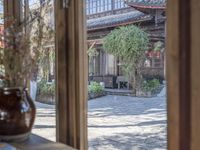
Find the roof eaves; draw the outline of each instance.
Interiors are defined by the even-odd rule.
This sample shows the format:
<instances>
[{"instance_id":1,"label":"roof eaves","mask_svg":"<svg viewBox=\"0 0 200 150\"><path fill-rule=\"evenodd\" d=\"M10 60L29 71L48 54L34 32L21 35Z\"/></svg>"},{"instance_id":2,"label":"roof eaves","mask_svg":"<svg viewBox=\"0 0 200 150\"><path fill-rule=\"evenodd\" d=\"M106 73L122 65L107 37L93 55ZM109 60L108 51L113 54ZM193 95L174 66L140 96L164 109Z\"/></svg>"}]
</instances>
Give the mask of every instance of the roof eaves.
<instances>
[{"instance_id":1,"label":"roof eaves","mask_svg":"<svg viewBox=\"0 0 200 150\"><path fill-rule=\"evenodd\" d=\"M87 31L101 30L102 29L111 28L127 25L134 24L143 22L148 21L149 21L153 18L151 16L147 16L149 17L138 20L134 20L121 23L116 24L112 24L104 26L98 26L100 27L96 26L98 27L88 28Z\"/></svg>"},{"instance_id":2,"label":"roof eaves","mask_svg":"<svg viewBox=\"0 0 200 150\"><path fill-rule=\"evenodd\" d=\"M127 3L128 5L134 8L138 8L149 9L166 9L166 7L164 6L147 6L135 4L129 3Z\"/></svg>"},{"instance_id":3,"label":"roof eaves","mask_svg":"<svg viewBox=\"0 0 200 150\"><path fill-rule=\"evenodd\" d=\"M166 0L125 0L125 3L130 6L136 8L141 8L156 9L165 9L166 7Z\"/></svg>"},{"instance_id":4,"label":"roof eaves","mask_svg":"<svg viewBox=\"0 0 200 150\"><path fill-rule=\"evenodd\" d=\"M92 29L97 29L109 27L115 26L119 26L119 25L128 23L129 22L139 22L143 20L148 20L153 18L149 15L145 15L145 14L138 11L134 11L132 12L126 13L118 15L113 15L99 18L93 19L88 20L87 22L87 26L89 30Z\"/></svg>"}]
</instances>

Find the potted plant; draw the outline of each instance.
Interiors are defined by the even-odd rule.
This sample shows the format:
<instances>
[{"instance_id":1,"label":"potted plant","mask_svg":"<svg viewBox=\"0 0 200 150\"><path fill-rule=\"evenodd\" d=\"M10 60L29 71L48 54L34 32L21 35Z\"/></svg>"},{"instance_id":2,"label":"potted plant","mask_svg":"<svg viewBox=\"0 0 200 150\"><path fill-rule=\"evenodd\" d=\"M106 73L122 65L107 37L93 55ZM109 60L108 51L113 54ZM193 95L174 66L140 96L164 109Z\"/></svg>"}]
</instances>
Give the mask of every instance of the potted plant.
<instances>
[{"instance_id":1,"label":"potted plant","mask_svg":"<svg viewBox=\"0 0 200 150\"><path fill-rule=\"evenodd\" d=\"M31 48L30 43L31 39L30 38L31 28L29 28L35 20L42 22L40 19L42 19L40 15L36 10L27 18L21 21L15 19L11 16L5 16L5 28L4 33L5 34L1 35L5 46L0 49L0 111L0 141L16 141L23 140L27 138L31 132L32 127L34 123L36 113L36 109L34 104L32 100L29 95L28 90L30 80L37 65L37 62L39 55L37 47ZM41 34L35 33L41 38ZM29 31L26 30L29 29Z\"/></svg>"},{"instance_id":2,"label":"potted plant","mask_svg":"<svg viewBox=\"0 0 200 150\"><path fill-rule=\"evenodd\" d=\"M145 81L142 83L142 91L143 91L145 96L150 97L152 96L155 91L156 90L160 87L160 83L158 79L151 79L153 80Z\"/></svg>"},{"instance_id":3,"label":"potted plant","mask_svg":"<svg viewBox=\"0 0 200 150\"><path fill-rule=\"evenodd\" d=\"M54 82L45 82L47 81L43 78L38 82L37 97L37 101L44 103L51 104L55 104L55 86Z\"/></svg>"},{"instance_id":4,"label":"potted plant","mask_svg":"<svg viewBox=\"0 0 200 150\"><path fill-rule=\"evenodd\" d=\"M28 93L27 86L28 88L28 83L32 70L33 65L35 61L31 54L29 47L29 41L27 35L23 31L23 26L18 26L15 21L11 21L9 25L5 30L4 36L5 47L1 49L1 64L3 72L1 76L0 99L0 141L9 141L22 140L26 139L29 135L33 125L35 117L36 111L35 106Z\"/></svg>"},{"instance_id":5,"label":"potted plant","mask_svg":"<svg viewBox=\"0 0 200 150\"><path fill-rule=\"evenodd\" d=\"M99 83L95 82L91 82L91 83L88 87L88 91L89 99L92 99L100 97L105 95L104 91L104 87Z\"/></svg>"}]
</instances>

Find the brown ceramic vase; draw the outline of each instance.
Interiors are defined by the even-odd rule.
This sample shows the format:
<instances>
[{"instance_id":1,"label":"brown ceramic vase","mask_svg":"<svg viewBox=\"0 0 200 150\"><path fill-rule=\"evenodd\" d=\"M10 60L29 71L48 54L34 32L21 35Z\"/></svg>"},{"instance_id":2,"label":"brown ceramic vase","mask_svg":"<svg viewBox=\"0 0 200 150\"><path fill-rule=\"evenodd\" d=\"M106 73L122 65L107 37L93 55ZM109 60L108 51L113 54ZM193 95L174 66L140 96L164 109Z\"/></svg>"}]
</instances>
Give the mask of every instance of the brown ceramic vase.
<instances>
[{"instance_id":1,"label":"brown ceramic vase","mask_svg":"<svg viewBox=\"0 0 200 150\"><path fill-rule=\"evenodd\" d=\"M34 121L35 118L36 110L35 106L26 89L18 88L0 88L0 141L21 141L27 139L29 135L31 132Z\"/></svg>"}]
</instances>

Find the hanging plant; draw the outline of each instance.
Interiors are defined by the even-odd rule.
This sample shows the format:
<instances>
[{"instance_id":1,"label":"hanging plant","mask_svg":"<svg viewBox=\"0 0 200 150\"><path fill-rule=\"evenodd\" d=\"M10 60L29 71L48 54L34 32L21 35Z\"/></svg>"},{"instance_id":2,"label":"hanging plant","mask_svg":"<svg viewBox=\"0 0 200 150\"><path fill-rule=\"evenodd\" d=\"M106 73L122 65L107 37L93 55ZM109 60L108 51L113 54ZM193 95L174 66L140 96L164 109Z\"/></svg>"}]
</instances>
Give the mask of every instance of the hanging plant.
<instances>
[{"instance_id":1,"label":"hanging plant","mask_svg":"<svg viewBox=\"0 0 200 150\"><path fill-rule=\"evenodd\" d=\"M155 43L154 44L154 49L152 50L157 51L161 51L163 49L164 45L164 43L160 41L159 41Z\"/></svg>"},{"instance_id":2,"label":"hanging plant","mask_svg":"<svg viewBox=\"0 0 200 150\"><path fill-rule=\"evenodd\" d=\"M95 47L94 49L95 43L95 41L89 48L87 52L88 55L90 59L93 57L95 57L99 55L99 53L96 49Z\"/></svg>"}]
</instances>

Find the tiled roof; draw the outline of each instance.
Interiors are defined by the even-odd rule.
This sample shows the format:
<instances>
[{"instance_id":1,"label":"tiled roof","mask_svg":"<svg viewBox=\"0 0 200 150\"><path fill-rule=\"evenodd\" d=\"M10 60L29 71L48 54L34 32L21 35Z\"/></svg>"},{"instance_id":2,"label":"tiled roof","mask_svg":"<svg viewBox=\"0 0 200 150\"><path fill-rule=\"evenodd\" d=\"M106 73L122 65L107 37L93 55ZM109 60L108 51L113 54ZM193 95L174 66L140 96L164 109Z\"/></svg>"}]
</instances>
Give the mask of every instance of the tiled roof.
<instances>
[{"instance_id":1,"label":"tiled roof","mask_svg":"<svg viewBox=\"0 0 200 150\"><path fill-rule=\"evenodd\" d=\"M125 0L125 2L129 5L134 7L149 8L156 8L154 9L159 8L163 8L163 10L166 6L166 1L168 0Z\"/></svg>"},{"instance_id":2,"label":"tiled roof","mask_svg":"<svg viewBox=\"0 0 200 150\"><path fill-rule=\"evenodd\" d=\"M118 25L127 23L128 22L138 22L144 20L149 20L153 18L149 15L147 15L141 12L135 10L135 11L130 12L122 14L112 15L102 17L93 19L89 19L87 22L87 28L90 30L94 29L110 27Z\"/></svg>"}]
</instances>

